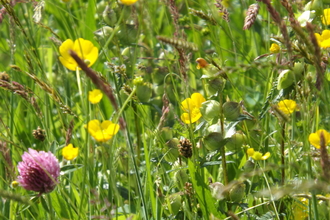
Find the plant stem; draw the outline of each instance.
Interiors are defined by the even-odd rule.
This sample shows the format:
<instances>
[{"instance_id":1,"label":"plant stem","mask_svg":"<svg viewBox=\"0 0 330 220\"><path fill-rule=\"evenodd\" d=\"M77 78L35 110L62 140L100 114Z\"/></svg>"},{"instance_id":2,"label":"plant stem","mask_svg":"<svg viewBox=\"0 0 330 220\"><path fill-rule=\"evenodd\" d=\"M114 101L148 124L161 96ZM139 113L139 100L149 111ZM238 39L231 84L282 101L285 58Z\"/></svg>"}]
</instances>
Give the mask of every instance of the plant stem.
<instances>
[{"instance_id":1,"label":"plant stem","mask_svg":"<svg viewBox=\"0 0 330 220\"><path fill-rule=\"evenodd\" d=\"M224 185L227 185L228 183L228 178L226 162L225 148L224 146L220 149L222 160L223 173ZM222 106L223 104L223 98L221 94L219 95L220 111L220 121L221 131L221 135L224 136L224 118Z\"/></svg>"},{"instance_id":2,"label":"plant stem","mask_svg":"<svg viewBox=\"0 0 330 220\"><path fill-rule=\"evenodd\" d=\"M282 136L281 141L281 163L282 167L281 174L281 185L284 185L285 179L285 146L284 148L285 140L285 121L282 125L282 131L281 129L282 133L281 131Z\"/></svg>"}]
</instances>

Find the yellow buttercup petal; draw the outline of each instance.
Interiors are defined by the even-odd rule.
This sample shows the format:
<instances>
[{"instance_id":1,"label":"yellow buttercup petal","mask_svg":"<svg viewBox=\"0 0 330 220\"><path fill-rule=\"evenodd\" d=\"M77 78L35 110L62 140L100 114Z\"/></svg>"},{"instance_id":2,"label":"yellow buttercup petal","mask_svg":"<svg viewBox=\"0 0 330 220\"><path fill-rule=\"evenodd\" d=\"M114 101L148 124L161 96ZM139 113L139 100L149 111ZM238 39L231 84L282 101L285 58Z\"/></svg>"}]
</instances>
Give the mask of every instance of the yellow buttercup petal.
<instances>
[{"instance_id":1,"label":"yellow buttercup petal","mask_svg":"<svg viewBox=\"0 0 330 220\"><path fill-rule=\"evenodd\" d=\"M118 132L120 127L118 124L114 124L114 123L108 120L101 122L97 120L92 120L87 124L88 131L90 134L96 141L101 142L105 142L109 140Z\"/></svg>"},{"instance_id":2,"label":"yellow buttercup petal","mask_svg":"<svg viewBox=\"0 0 330 220\"><path fill-rule=\"evenodd\" d=\"M321 35L317 33L315 33L315 36L318 42L318 43L321 48L325 49L330 47L330 30L323 30Z\"/></svg>"},{"instance_id":3,"label":"yellow buttercup petal","mask_svg":"<svg viewBox=\"0 0 330 220\"><path fill-rule=\"evenodd\" d=\"M70 144L68 145L62 149L62 156L67 160L71 160L75 159L78 155L79 150L78 148L74 148L72 144Z\"/></svg>"},{"instance_id":4,"label":"yellow buttercup petal","mask_svg":"<svg viewBox=\"0 0 330 220\"><path fill-rule=\"evenodd\" d=\"M204 97L199 93L193 93L191 97L191 98L197 107L200 108L202 103L206 101Z\"/></svg>"},{"instance_id":5,"label":"yellow buttercup petal","mask_svg":"<svg viewBox=\"0 0 330 220\"><path fill-rule=\"evenodd\" d=\"M330 8L326 8L328 9L324 9L323 13L322 22L324 25L330 25Z\"/></svg>"},{"instance_id":6,"label":"yellow buttercup petal","mask_svg":"<svg viewBox=\"0 0 330 220\"><path fill-rule=\"evenodd\" d=\"M268 50L272 53L278 53L280 50L280 48L278 44L274 43L272 43L270 49Z\"/></svg>"},{"instance_id":7,"label":"yellow buttercup petal","mask_svg":"<svg viewBox=\"0 0 330 220\"><path fill-rule=\"evenodd\" d=\"M297 105L295 101L294 100L290 100L286 99L284 100L279 102L278 105L278 109L282 111L282 112L286 114L290 114L294 112L296 108Z\"/></svg>"},{"instance_id":8,"label":"yellow buttercup petal","mask_svg":"<svg viewBox=\"0 0 330 220\"><path fill-rule=\"evenodd\" d=\"M188 98L181 102L181 107L184 112L181 116L181 120L185 123L188 124L193 123L199 120L202 116L201 112L200 111L201 104L206 101L204 97L199 93L193 93L191 97L192 98Z\"/></svg>"},{"instance_id":9,"label":"yellow buttercup petal","mask_svg":"<svg viewBox=\"0 0 330 220\"><path fill-rule=\"evenodd\" d=\"M67 68L74 71L78 68L79 69L80 69L78 65L75 60L71 57L70 53L70 50L74 51L89 67L93 65L96 61L98 57L98 48L94 46L92 42L84 39L83 38L79 38L74 42L70 39L67 40L63 42L59 49L60 55L61 55L59 58L61 63Z\"/></svg>"},{"instance_id":10,"label":"yellow buttercup petal","mask_svg":"<svg viewBox=\"0 0 330 220\"><path fill-rule=\"evenodd\" d=\"M314 147L319 149L320 148L321 134L322 132L323 134L325 145L328 145L330 142L330 133L323 129L318 130L317 132L313 133L310 134L308 139L311 145L315 146Z\"/></svg>"},{"instance_id":11,"label":"yellow buttercup petal","mask_svg":"<svg viewBox=\"0 0 330 220\"><path fill-rule=\"evenodd\" d=\"M261 152L258 151L255 151L253 148L249 148L248 150L247 148L247 152L248 156L252 157L255 160L265 160L267 159L272 155L268 152L263 155Z\"/></svg>"},{"instance_id":12,"label":"yellow buttercup petal","mask_svg":"<svg viewBox=\"0 0 330 220\"><path fill-rule=\"evenodd\" d=\"M103 92L102 94L101 90L95 89L89 92L89 100L92 104L96 104L99 103L103 96Z\"/></svg>"},{"instance_id":13,"label":"yellow buttercup petal","mask_svg":"<svg viewBox=\"0 0 330 220\"><path fill-rule=\"evenodd\" d=\"M119 3L122 4L127 5L131 5L137 2L139 0L119 0Z\"/></svg>"}]
</instances>

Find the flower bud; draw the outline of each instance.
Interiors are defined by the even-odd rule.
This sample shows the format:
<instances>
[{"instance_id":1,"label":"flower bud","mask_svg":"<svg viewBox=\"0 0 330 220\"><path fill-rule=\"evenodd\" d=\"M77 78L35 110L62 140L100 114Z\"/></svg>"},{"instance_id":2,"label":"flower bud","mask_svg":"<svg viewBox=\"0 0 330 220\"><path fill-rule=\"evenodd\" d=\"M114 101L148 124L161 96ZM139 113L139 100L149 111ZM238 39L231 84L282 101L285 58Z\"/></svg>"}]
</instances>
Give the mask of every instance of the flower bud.
<instances>
[{"instance_id":1,"label":"flower bud","mask_svg":"<svg viewBox=\"0 0 330 220\"><path fill-rule=\"evenodd\" d=\"M287 70L283 70L280 74L278 78L278 83L277 88L278 90L285 89L292 85L295 79L295 75L294 72L288 69Z\"/></svg>"},{"instance_id":2,"label":"flower bud","mask_svg":"<svg viewBox=\"0 0 330 220\"><path fill-rule=\"evenodd\" d=\"M245 189L246 187L244 183L240 183L235 185L230 189L229 193L229 197L230 201L238 203L244 198L245 194Z\"/></svg>"},{"instance_id":3,"label":"flower bud","mask_svg":"<svg viewBox=\"0 0 330 220\"><path fill-rule=\"evenodd\" d=\"M104 10L102 14L103 19L106 24L113 27L114 26L116 25L117 21L117 16L114 10L107 5Z\"/></svg>"},{"instance_id":4,"label":"flower bud","mask_svg":"<svg viewBox=\"0 0 330 220\"><path fill-rule=\"evenodd\" d=\"M295 75L295 80L297 81L301 79L303 71L304 71L304 63L302 63L298 62L294 63L293 71Z\"/></svg>"},{"instance_id":5,"label":"flower bud","mask_svg":"<svg viewBox=\"0 0 330 220\"><path fill-rule=\"evenodd\" d=\"M108 26L105 26L99 29L94 32L93 32L96 38L96 39L100 40L101 39L106 39L110 36L113 31L113 28L112 28Z\"/></svg>"},{"instance_id":6,"label":"flower bud","mask_svg":"<svg viewBox=\"0 0 330 220\"><path fill-rule=\"evenodd\" d=\"M129 56L130 54L130 47L126 47L126 49L125 47L121 54L123 56Z\"/></svg>"},{"instance_id":7,"label":"flower bud","mask_svg":"<svg viewBox=\"0 0 330 220\"><path fill-rule=\"evenodd\" d=\"M218 200L221 200L225 198L226 197L225 192L225 188L223 184L219 182L214 182L209 185L212 197Z\"/></svg>"},{"instance_id":8,"label":"flower bud","mask_svg":"<svg viewBox=\"0 0 330 220\"><path fill-rule=\"evenodd\" d=\"M119 30L116 35L122 44L126 45L130 45L137 42L138 36L139 38L138 32L134 25L130 24L122 24L121 26L120 24Z\"/></svg>"},{"instance_id":9,"label":"flower bud","mask_svg":"<svg viewBox=\"0 0 330 220\"><path fill-rule=\"evenodd\" d=\"M203 138L203 142L207 150L212 151L218 150L224 145L220 142L223 141L223 137L221 133L219 132L212 132Z\"/></svg>"},{"instance_id":10,"label":"flower bud","mask_svg":"<svg viewBox=\"0 0 330 220\"><path fill-rule=\"evenodd\" d=\"M170 212L167 214L170 214L174 216L177 215L182 205L181 202L181 195L178 193L174 193L176 194L173 194L166 196L166 203L164 209L165 211Z\"/></svg>"},{"instance_id":11,"label":"flower bud","mask_svg":"<svg viewBox=\"0 0 330 220\"><path fill-rule=\"evenodd\" d=\"M240 131L238 131L229 138L227 143L226 144L226 148L230 151L236 151L241 150L242 145L246 142L246 138L245 134Z\"/></svg>"},{"instance_id":12,"label":"flower bud","mask_svg":"<svg viewBox=\"0 0 330 220\"><path fill-rule=\"evenodd\" d=\"M150 84L148 83L144 83L141 85L142 84L137 85L136 90L136 94L138 98L140 101L141 102L145 102L149 101L150 97L151 99L152 93L152 89Z\"/></svg>"},{"instance_id":13,"label":"flower bud","mask_svg":"<svg viewBox=\"0 0 330 220\"><path fill-rule=\"evenodd\" d=\"M247 160L244 165L244 172L247 173L252 172L255 168L255 163L253 161L249 160Z\"/></svg>"},{"instance_id":14,"label":"flower bud","mask_svg":"<svg viewBox=\"0 0 330 220\"><path fill-rule=\"evenodd\" d=\"M164 79L165 77L168 73L168 68L160 67L156 68L155 68L151 74L151 75L153 82L153 83L158 84L162 84L164 83Z\"/></svg>"},{"instance_id":15,"label":"flower bud","mask_svg":"<svg viewBox=\"0 0 330 220\"><path fill-rule=\"evenodd\" d=\"M217 94L217 93L222 91L224 89L225 83L223 79L221 78L217 78L210 80L206 85L206 89L209 95L211 96Z\"/></svg>"},{"instance_id":16,"label":"flower bud","mask_svg":"<svg viewBox=\"0 0 330 220\"><path fill-rule=\"evenodd\" d=\"M220 103L214 100L208 100L210 101L203 102L201 107L200 110L204 119L209 122L211 122L215 120L217 121L219 117L220 107Z\"/></svg>"},{"instance_id":17,"label":"flower bud","mask_svg":"<svg viewBox=\"0 0 330 220\"><path fill-rule=\"evenodd\" d=\"M231 121L236 121L241 114L241 108L238 102L229 102L225 102L222 107L223 109L223 113L226 119L226 120Z\"/></svg>"},{"instance_id":18,"label":"flower bud","mask_svg":"<svg viewBox=\"0 0 330 220\"><path fill-rule=\"evenodd\" d=\"M322 16L323 12L323 0L312 0L311 3L310 9L313 10L317 11L316 12L317 17L318 16Z\"/></svg>"},{"instance_id":19,"label":"flower bud","mask_svg":"<svg viewBox=\"0 0 330 220\"><path fill-rule=\"evenodd\" d=\"M164 93L164 84L161 85L153 84L153 87L152 85L155 94L157 95L155 96L162 96Z\"/></svg>"}]
</instances>

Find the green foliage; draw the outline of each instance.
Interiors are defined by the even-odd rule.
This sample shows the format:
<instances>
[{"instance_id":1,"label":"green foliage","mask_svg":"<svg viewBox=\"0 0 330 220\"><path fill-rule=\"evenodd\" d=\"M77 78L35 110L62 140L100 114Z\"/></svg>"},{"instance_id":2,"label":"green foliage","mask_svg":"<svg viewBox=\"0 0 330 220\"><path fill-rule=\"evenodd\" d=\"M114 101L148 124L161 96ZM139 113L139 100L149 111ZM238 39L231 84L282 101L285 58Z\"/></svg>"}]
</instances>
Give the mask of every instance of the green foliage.
<instances>
[{"instance_id":1,"label":"green foliage","mask_svg":"<svg viewBox=\"0 0 330 220\"><path fill-rule=\"evenodd\" d=\"M328 1L294 1L267 1L218 0L210 1L139 0L132 5L123 5L116 1L87 0L23 2L1 0L0 21L0 117L0 200L1 219L227 219L329 219L329 159L327 146L320 150L310 144L308 136L321 128L329 131L330 95L329 87L328 49L319 47L314 33L320 33L329 27L321 21L328 15L322 11L329 7ZM41 195L13 184L19 175L18 164L28 148L53 152L62 167L59 183L53 192ZM79 38L87 39L98 48L98 59L88 70L70 71L59 61L61 43L69 38L74 41ZM87 123L95 119L102 121L109 120L120 125L120 130L105 142L97 142L86 128ZM201 93L206 100L200 110L189 105L189 110L202 114L196 123L186 124L181 121L182 102L194 93ZM64 159L60 150L70 143L79 148L79 156L70 162ZM288 116L278 108L278 102L285 99L295 100L298 107ZM97 88L103 90L103 98L98 104L91 104L88 99L89 91ZM250 148L264 156L268 151L271 156L265 160L254 160L246 152ZM299 23L310 7L318 11L307 19L311 24ZM35 138L35 131L39 128L44 131L45 140ZM280 50L276 53L268 51L272 43L279 44ZM196 67L198 58L203 58L208 65ZM248 24L249 28L243 31L243 26ZM327 141L320 138L320 145ZM90 51L74 51L86 53Z\"/></svg>"}]
</instances>

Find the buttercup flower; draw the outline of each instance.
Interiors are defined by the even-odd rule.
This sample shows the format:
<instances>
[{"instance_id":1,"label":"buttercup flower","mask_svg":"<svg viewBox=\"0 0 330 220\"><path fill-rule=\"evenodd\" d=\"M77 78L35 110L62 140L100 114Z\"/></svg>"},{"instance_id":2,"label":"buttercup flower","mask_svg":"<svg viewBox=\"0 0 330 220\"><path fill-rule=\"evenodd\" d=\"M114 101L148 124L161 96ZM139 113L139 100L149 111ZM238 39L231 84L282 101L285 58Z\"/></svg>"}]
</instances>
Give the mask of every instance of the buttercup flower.
<instances>
[{"instance_id":1,"label":"buttercup flower","mask_svg":"<svg viewBox=\"0 0 330 220\"><path fill-rule=\"evenodd\" d=\"M304 198L298 198L299 201L295 201L293 204L292 208L292 212L294 216L294 220L303 220L307 218L308 216L308 199Z\"/></svg>"},{"instance_id":2,"label":"buttercup flower","mask_svg":"<svg viewBox=\"0 0 330 220\"><path fill-rule=\"evenodd\" d=\"M138 1L139 0L119 0L119 3L126 5L131 5Z\"/></svg>"},{"instance_id":3,"label":"buttercup flower","mask_svg":"<svg viewBox=\"0 0 330 220\"><path fill-rule=\"evenodd\" d=\"M201 104L206 101L204 97L199 93L193 93L190 98L185 99L182 103L181 101L181 109L186 112L181 115L181 119L184 123L188 124L193 123L200 119L202 115L200 111Z\"/></svg>"},{"instance_id":4,"label":"buttercup flower","mask_svg":"<svg viewBox=\"0 0 330 220\"><path fill-rule=\"evenodd\" d=\"M74 148L72 144L70 144L68 145L62 149L62 156L67 160L71 160L75 159L78 155L79 150L78 148Z\"/></svg>"},{"instance_id":5,"label":"buttercup flower","mask_svg":"<svg viewBox=\"0 0 330 220\"><path fill-rule=\"evenodd\" d=\"M268 152L263 155L262 154L261 152L257 151L254 150L254 148L250 148L247 150L247 154L255 160L265 160L269 158L270 157L270 153Z\"/></svg>"},{"instance_id":6,"label":"buttercup flower","mask_svg":"<svg viewBox=\"0 0 330 220\"><path fill-rule=\"evenodd\" d=\"M272 53L278 53L280 50L280 48L278 44L274 43L272 43L270 49L268 50Z\"/></svg>"},{"instance_id":7,"label":"buttercup flower","mask_svg":"<svg viewBox=\"0 0 330 220\"><path fill-rule=\"evenodd\" d=\"M330 25L330 8L326 8L328 9L324 9L323 13L322 22L324 25Z\"/></svg>"},{"instance_id":8,"label":"buttercup flower","mask_svg":"<svg viewBox=\"0 0 330 220\"><path fill-rule=\"evenodd\" d=\"M69 39L63 42L61 46L59 47L59 51L61 55L59 58L60 62L67 68L74 71L78 68L80 70L79 66L78 65L74 59L69 54L70 50L74 51L82 60L84 60L88 67L92 66L94 64L98 57L98 48L94 46L92 42L89 41L82 38L78 38L74 43L71 39Z\"/></svg>"},{"instance_id":9,"label":"buttercup flower","mask_svg":"<svg viewBox=\"0 0 330 220\"><path fill-rule=\"evenodd\" d=\"M103 92L102 94L101 90L95 89L91 91L89 91L89 101L93 104L95 104L99 103L103 96Z\"/></svg>"},{"instance_id":10,"label":"buttercup flower","mask_svg":"<svg viewBox=\"0 0 330 220\"><path fill-rule=\"evenodd\" d=\"M119 125L112 122L108 120L102 122L102 123L98 120L95 119L88 122L89 123L85 126L92 137L97 141L101 142L105 142L111 139L119 130Z\"/></svg>"},{"instance_id":11,"label":"buttercup flower","mask_svg":"<svg viewBox=\"0 0 330 220\"><path fill-rule=\"evenodd\" d=\"M321 48L325 49L330 47L330 30L323 30L321 35L317 33L315 33L315 37L317 38L318 43Z\"/></svg>"},{"instance_id":12,"label":"buttercup flower","mask_svg":"<svg viewBox=\"0 0 330 220\"><path fill-rule=\"evenodd\" d=\"M326 145L328 145L330 142L330 133L323 129L318 130L317 132L313 133L310 134L308 139L310 143L311 144L315 147L319 149L320 147L320 140L321 142L320 137L322 132L323 133L325 144Z\"/></svg>"},{"instance_id":13,"label":"buttercup flower","mask_svg":"<svg viewBox=\"0 0 330 220\"><path fill-rule=\"evenodd\" d=\"M30 190L38 192L41 194L51 192L59 182L58 178L60 174L60 167L57 159L51 152L47 152L41 151L39 152L33 149L29 148L27 153L26 151L22 156L22 162L19 162L17 167L20 174L17 179L17 181L21 186L27 190Z\"/></svg>"},{"instance_id":14,"label":"buttercup flower","mask_svg":"<svg viewBox=\"0 0 330 220\"><path fill-rule=\"evenodd\" d=\"M290 114L294 112L296 108L297 105L295 101L294 100L290 100L286 99L284 100L279 102L278 105L278 109L284 113L286 114Z\"/></svg>"}]
</instances>

